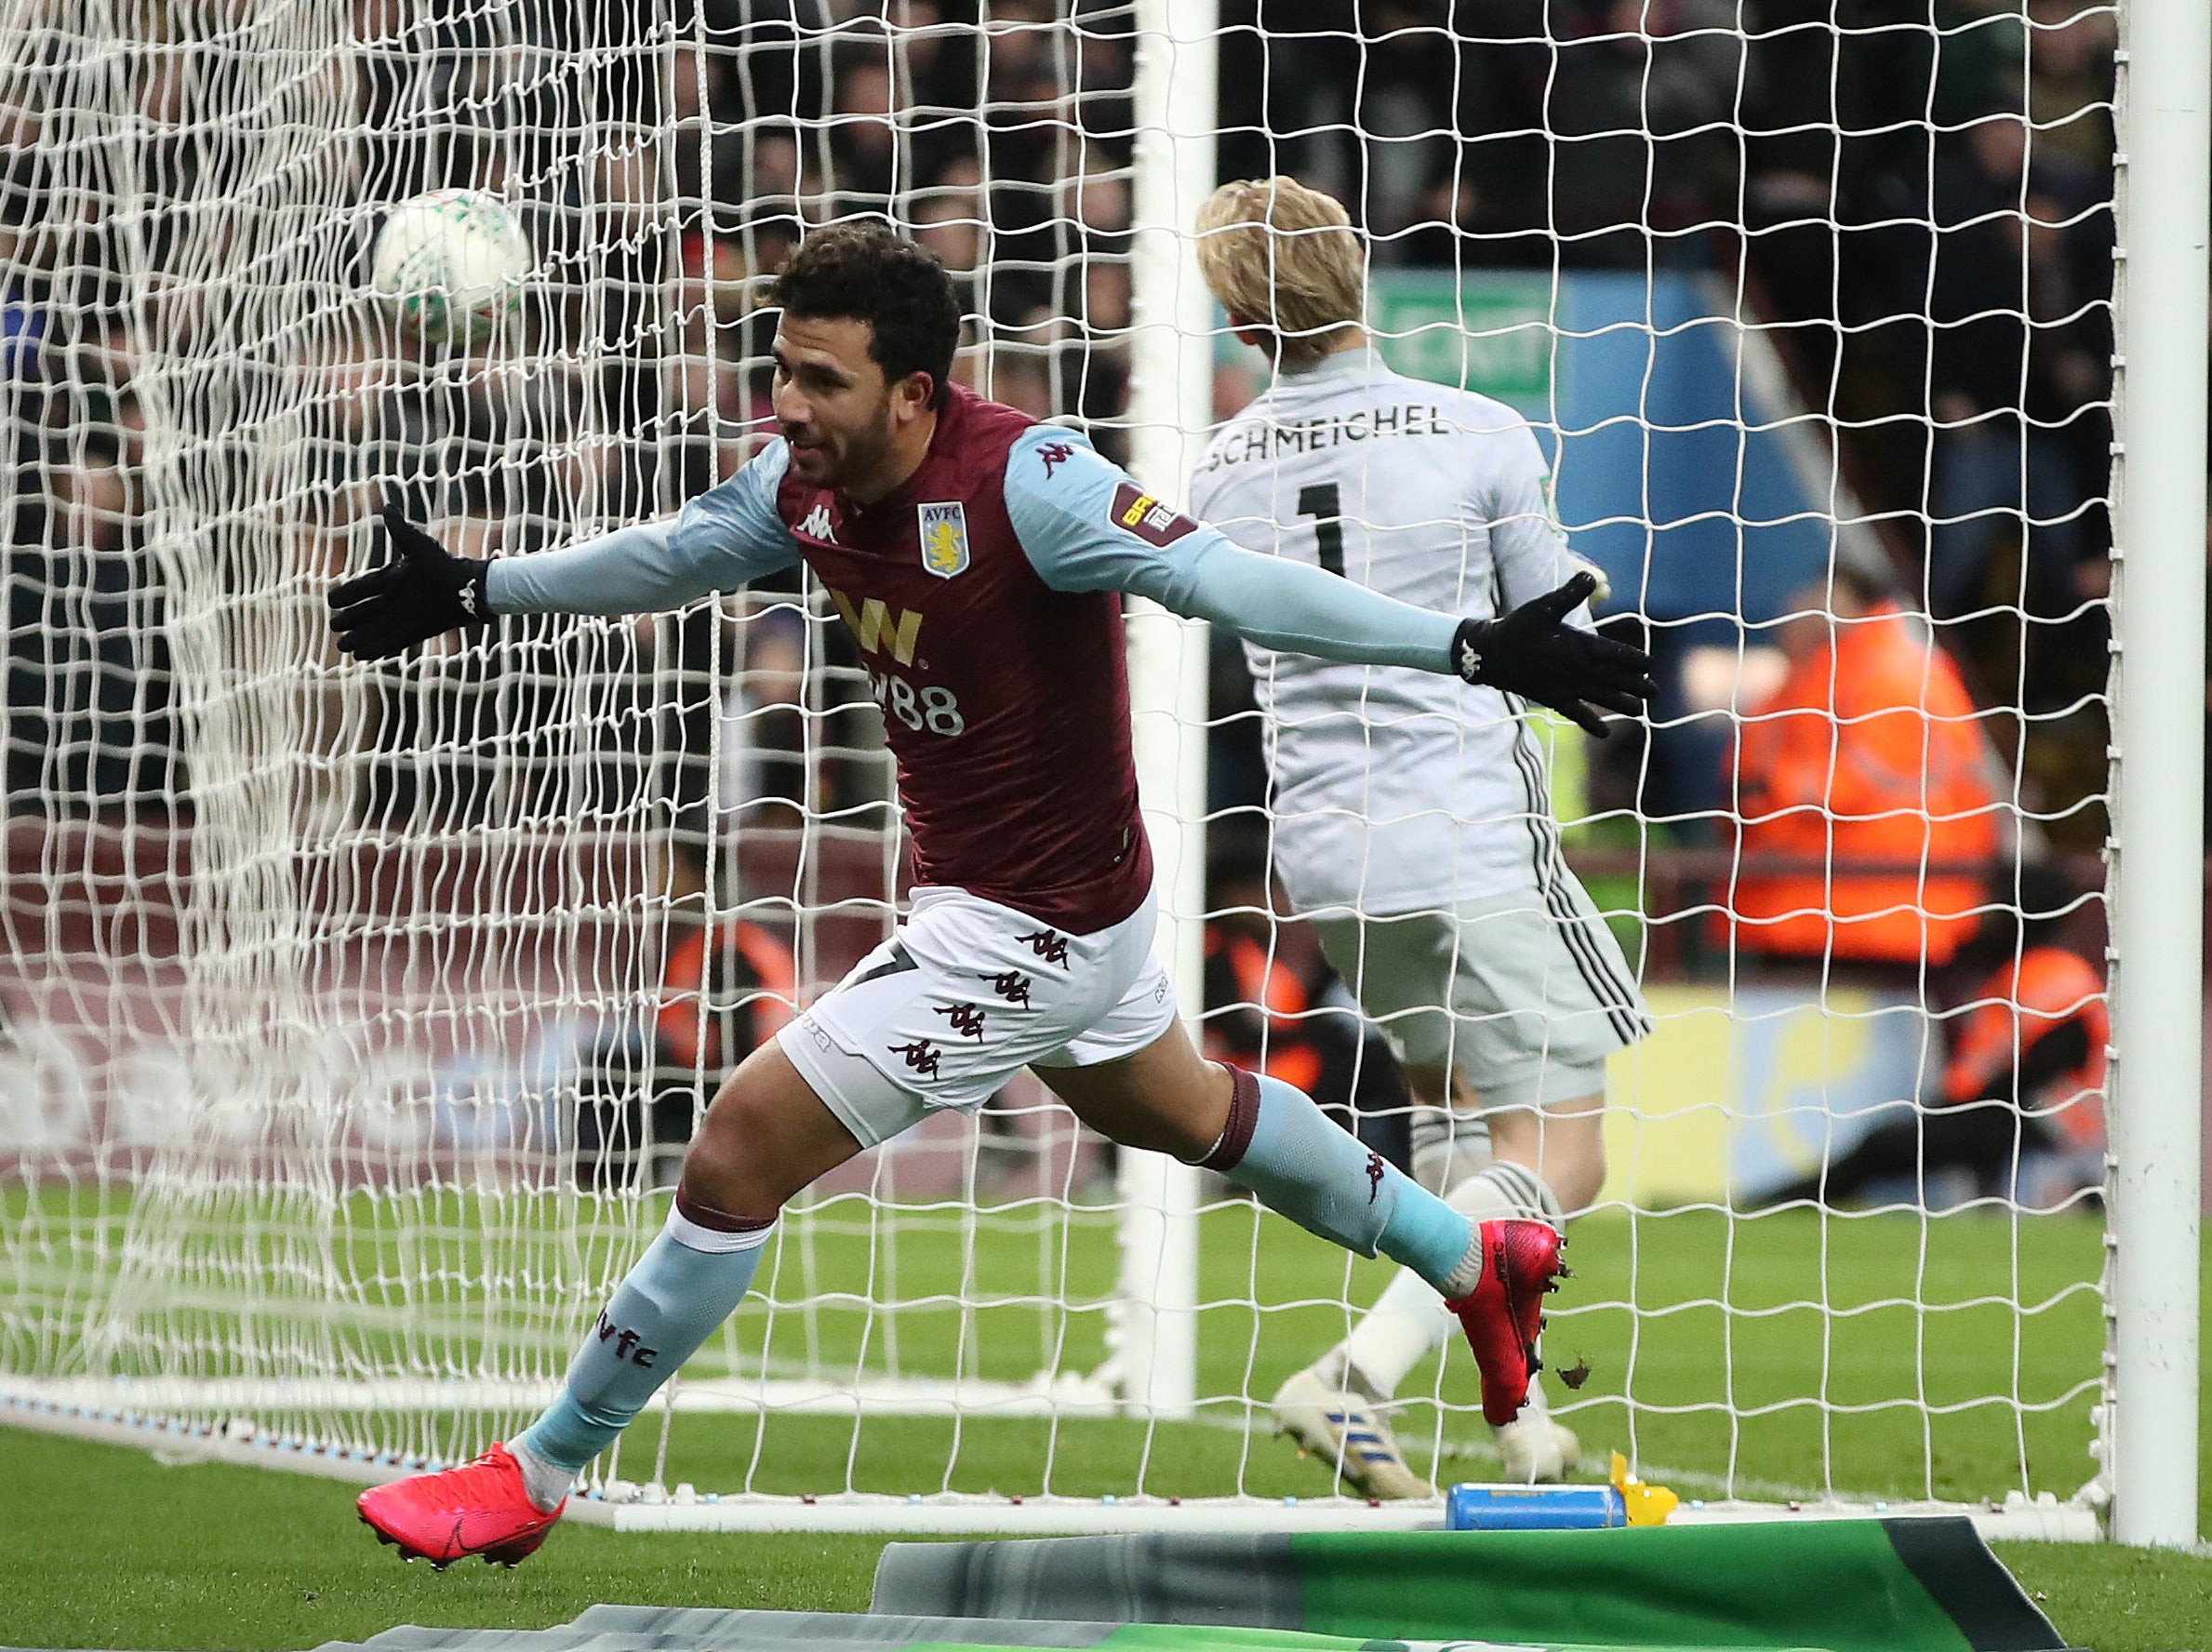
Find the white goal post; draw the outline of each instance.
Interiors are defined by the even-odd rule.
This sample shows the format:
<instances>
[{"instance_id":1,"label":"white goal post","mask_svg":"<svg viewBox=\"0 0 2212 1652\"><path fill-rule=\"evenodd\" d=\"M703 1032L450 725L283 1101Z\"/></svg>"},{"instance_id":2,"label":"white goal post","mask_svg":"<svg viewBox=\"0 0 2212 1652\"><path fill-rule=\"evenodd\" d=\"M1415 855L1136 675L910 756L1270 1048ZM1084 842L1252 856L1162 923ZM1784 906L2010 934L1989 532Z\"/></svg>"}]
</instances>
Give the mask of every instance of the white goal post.
<instances>
[{"instance_id":1,"label":"white goal post","mask_svg":"<svg viewBox=\"0 0 2212 1652\"><path fill-rule=\"evenodd\" d=\"M1214 307L1199 277L1190 227L1214 182L1217 8L1212 0L1140 0L1133 80L1137 130L1133 164L1131 470L1175 491L1164 496L1179 508L1212 414ZM1138 598L1128 617L1133 737L1162 897L1158 946L1187 1014L1205 1004L1207 628ZM1129 1153L1121 1171L1121 1190L1129 1206L1123 1231L1125 1394L1166 1416L1189 1416L1197 1397L1198 1170L1161 1155Z\"/></svg>"},{"instance_id":2,"label":"white goal post","mask_svg":"<svg viewBox=\"0 0 2212 1652\"><path fill-rule=\"evenodd\" d=\"M692 977L692 1026L716 1014L757 1032L824 987L894 920L900 831L868 702L866 598L811 580L632 624L513 622L462 646L366 671L329 652L322 593L369 555L374 494L388 491L473 553L514 552L669 511L728 473L766 415L758 283L803 228L879 210L954 269L977 388L1080 424L1179 503L1225 398L1265 373L1228 338L1197 273L1192 220L1250 138L1352 205L1375 250L1373 323L1389 359L1523 411L1556 460L1558 513L1615 579L1614 613L1704 639L1704 666L1727 669L1718 695L1655 717L1670 733L1750 720L1753 661L1788 606L1750 596L1766 555L1832 570L1846 546L1911 563L1949 525L1925 474L1909 508L1861 501L1867 435L1896 411L1822 397L1748 258L1670 263L1693 231L1751 240L1741 176L1711 223L1665 220L1663 167L1644 180L1638 256L1599 270L1558 217L1550 177L1596 140L1753 137L1751 49L1806 33L1837 52L1868 45L1835 23L1765 27L1690 12L1678 47L1737 66L1721 113L1661 132L1659 78L1646 76L1627 116L1566 111L1577 54L1567 33L1476 39L1468 7L1388 26L1272 35L1259 0L654 1L648 21L542 0L313 1L250 15L219 35L156 31L149 6L58 0L0 15L0 424L7 441L6 940L0 955L0 1422L361 1481L454 1461L523 1424L549 1394L589 1313L658 1225L674 1145L666 1119L712 1090L702 1040L672 1086L663 964L701 916L743 922L790 964ZM1660 1033L1612 1072L1612 1179L1579 1241L1552 1362L1595 1376L1551 1401L1579 1433L1685 1496L1681 1518L1969 1512L1989 1533L2186 1546L2197 1541L2208 177L2212 173L2212 25L2201 0L2023 7L2018 44L2108 20L2116 29L2110 597L2082 598L2072 620L2110 616L2111 682L2057 709L2029 703L2029 540L2045 519L2021 460L2019 580L1970 621L2017 622L2021 660L1983 709L2008 718L1998 806L2030 834L2109 808L2106 885L2067 910L2100 932L2112 1022L2103 1187L2055 1194L2047 1210L2012 1179L1967 1204L1776 1214L1741 1173L1823 1163L1866 1119L1928 1104L1956 1006L1932 966L1872 989L1823 953L1811 986L1714 942L1750 861L1647 801L1650 751L1603 797L1590 757L1554 730L1554 793L1570 852L1646 972ZM1433 1524L1428 1502L1372 1507L1270 1436L1282 1378L1342 1337L1388 1270L1348 1262L1204 1177L1155 1154L1109 1159L1038 1085L1016 1086L979 1122L937 1120L794 1206L753 1299L596 1465L574 1517L633 1530L1096 1531ZM1345 1027L1356 1087L1380 1044L1326 995L1305 926L1209 885L1209 852L1271 812L1211 791L1257 713L1210 698L1222 653L1199 624L1132 605L1129 656L1138 768L1159 870L1160 946L1187 1016L1259 1028L1256 1058ZM484 187L529 226L541 264L514 328L446 353L407 339L362 290L380 215L420 190ZM1399 1428L1437 1484L1496 1477L1463 1348L1407 1381ZM2045 806L2019 760L2064 717L2110 724L2109 782ZM1257 918L1259 953L1313 992L1278 1005L1208 968L1224 916ZM1472 181L1482 154L1539 156L1532 233ZM1837 246L1870 225L1779 194L1796 221ZM1823 315L1840 340L1900 321L1934 332L1939 300L1859 322ZM1995 215L2027 243L2046 227L2023 175ZM1903 124L1928 147L1979 119L1924 109ZM1947 226L1927 200L1880 211L1931 236ZM1685 605L1669 571L1703 555L1703 595Z\"/></svg>"},{"instance_id":3,"label":"white goal post","mask_svg":"<svg viewBox=\"0 0 2212 1652\"><path fill-rule=\"evenodd\" d=\"M2121 1542L2186 1546L2198 1540L2199 1237L2203 1128L2204 730L2196 715L2166 716L2161 707L2205 681L2204 607L2206 462L2205 324L2208 256L2207 179L2212 177L2212 12L2171 0L2133 0L2125 7L2117 173L2122 240L2118 267L2119 357L2115 373L2115 632L2112 840L2109 851L2114 894L2111 1404L2104 1424L2113 1485L2112 1534ZM2160 891L2186 887L2192 898L2161 900Z\"/></svg>"}]
</instances>

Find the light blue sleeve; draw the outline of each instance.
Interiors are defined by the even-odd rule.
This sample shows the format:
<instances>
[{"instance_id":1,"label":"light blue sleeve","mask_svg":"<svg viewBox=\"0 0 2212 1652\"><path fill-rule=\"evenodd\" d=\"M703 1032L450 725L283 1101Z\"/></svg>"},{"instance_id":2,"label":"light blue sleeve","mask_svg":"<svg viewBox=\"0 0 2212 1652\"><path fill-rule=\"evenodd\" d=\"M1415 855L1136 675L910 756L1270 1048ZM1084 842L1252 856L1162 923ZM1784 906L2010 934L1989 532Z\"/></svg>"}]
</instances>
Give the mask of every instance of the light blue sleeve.
<instances>
[{"instance_id":1,"label":"light blue sleeve","mask_svg":"<svg viewBox=\"0 0 2212 1652\"><path fill-rule=\"evenodd\" d=\"M1166 510L1073 431L1043 424L1024 433L1009 454L1004 489L1009 518L1031 563L1049 588L1065 592L1113 590L1151 598L1175 613L1206 620L1262 646L1351 663L1393 665L1450 673L1450 647L1459 619L1405 605L1314 566L1245 551L1216 529Z\"/></svg>"},{"instance_id":2,"label":"light blue sleeve","mask_svg":"<svg viewBox=\"0 0 2212 1652\"><path fill-rule=\"evenodd\" d=\"M622 528L562 549L493 560L486 574L486 593L494 614L560 613L618 615L670 609L711 593L731 591L795 563L798 549L775 510L777 493L789 461L788 446L780 439L753 458L733 478L694 498L673 517Z\"/></svg>"}]
</instances>

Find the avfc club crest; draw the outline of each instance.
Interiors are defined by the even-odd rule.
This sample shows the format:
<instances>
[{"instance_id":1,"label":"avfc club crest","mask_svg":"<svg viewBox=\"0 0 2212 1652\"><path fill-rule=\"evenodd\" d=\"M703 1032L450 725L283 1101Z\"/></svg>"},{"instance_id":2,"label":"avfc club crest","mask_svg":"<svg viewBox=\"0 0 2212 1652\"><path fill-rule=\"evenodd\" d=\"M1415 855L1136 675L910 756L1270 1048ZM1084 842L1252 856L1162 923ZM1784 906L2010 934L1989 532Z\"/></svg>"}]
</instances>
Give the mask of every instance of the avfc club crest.
<instances>
[{"instance_id":1,"label":"avfc club crest","mask_svg":"<svg viewBox=\"0 0 2212 1652\"><path fill-rule=\"evenodd\" d=\"M923 502L917 505L918 527L922 564L926 572L948 580L969 567L971 558L963 503L959 501Z\"/></svg>"}]
</instances>

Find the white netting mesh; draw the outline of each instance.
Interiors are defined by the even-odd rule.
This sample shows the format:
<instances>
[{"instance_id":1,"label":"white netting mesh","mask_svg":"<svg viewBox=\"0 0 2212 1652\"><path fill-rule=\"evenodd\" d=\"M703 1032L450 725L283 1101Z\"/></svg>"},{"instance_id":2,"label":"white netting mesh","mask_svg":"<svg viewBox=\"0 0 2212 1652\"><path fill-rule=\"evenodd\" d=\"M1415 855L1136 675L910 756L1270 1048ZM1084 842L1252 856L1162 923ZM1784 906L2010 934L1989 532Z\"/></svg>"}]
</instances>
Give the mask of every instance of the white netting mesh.
<instances>
[{"instance_id":1,"label":"white netting mesh","mask_svg":"<svg viewBox=\"0 0 2212 1652\"><path fill-rule=\"evenodd\" d=\"M839 975L889 923L899 847L888 761L849 635L822 591L802 580L639 623L526 620L372 671L337 661L321 605L386 497L469 554L525 553L671 511L743 461L766 420L763 279L808 224L885 211L945 258L971 311L973 383L1126 451L1136 7L1059 0L596 6L325 3L268 9L56 0L0 26L7 608L6 1052L0 1052L0 1387L406 1456L464 1455L533 1413L593 1309L656 1225L665 1175L728 1056ZM1638 969L1660 1031L1614 1067L1606 1203L1580 1225L1551 1352L1591 1382L1551 1397L1583 1439L1715 1497L2064 1495L2085 1475L2102 1335L2095 1060L2040 1045L2101 1013L2100 971L1954 950L1991 913L2055 919L2030 942L2100 955L2112 10L2071 0L1942 0L1930 10L1727 0L1318 7L1225 0L1217 126L1221 177L1292 172L1346 200L1370 247L1371 319L1393 365L1505 401L1553 454L1559 516L1661 659L1649 734L1596 747L1544 727L1565 847ZM971 1126L946 1119L832 1179L789 1221L752 1300L600 1473L736 1491L1318 1496L1329 1476L1264 1436L1274 1385L1336 1340L1385 1279L1231 1200L1203 1219L1195 1421L1113 1415L1117 1213L1107 1153L1027 1080ZM1209 797L1212 1045L1294 1073L1403 1153L1407 1104L1379 1043L1271 892L1263 732L1234 644L1216 639ZM539 260L518 322L457 353L413 340L364 294L376 225L399 200L464 185L511 204ZM1439 1481L1492 1472L1460 1352L1407 1379L1400 1433ZM1821 1163L1884 1213L1769 1211ZM1886 595L1934 626L1831 667ZM1267 376L1221 329L1214 400L1230 416ZM1304 507L1277 523L1285 554L1320 556Z\"/></svg>"}]
</instances>

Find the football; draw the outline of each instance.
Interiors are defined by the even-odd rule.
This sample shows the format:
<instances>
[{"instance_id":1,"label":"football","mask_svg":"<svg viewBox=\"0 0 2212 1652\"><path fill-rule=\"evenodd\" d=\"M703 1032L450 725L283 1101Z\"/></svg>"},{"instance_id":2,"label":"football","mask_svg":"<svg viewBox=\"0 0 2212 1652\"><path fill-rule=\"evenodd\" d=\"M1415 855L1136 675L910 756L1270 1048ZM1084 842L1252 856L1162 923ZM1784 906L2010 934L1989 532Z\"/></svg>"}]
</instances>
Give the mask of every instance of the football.
<instances>
[{"instance_id":1,"label":"football","mask_svg":"<svg viewBox=\"0 0 2212 1652\"><path fill-rule=\"evenodd\" d=\"M530 243L518 220L498 198L475 190L445 189L420 195L394 207L379 233L372 263L371 288L395 312L402 323L429 342L446 342L481 336L517 309L531 262Z\"/></svg>"}]
</instances>

